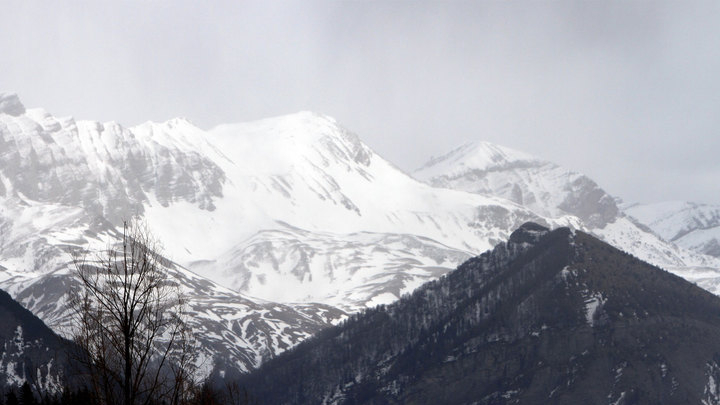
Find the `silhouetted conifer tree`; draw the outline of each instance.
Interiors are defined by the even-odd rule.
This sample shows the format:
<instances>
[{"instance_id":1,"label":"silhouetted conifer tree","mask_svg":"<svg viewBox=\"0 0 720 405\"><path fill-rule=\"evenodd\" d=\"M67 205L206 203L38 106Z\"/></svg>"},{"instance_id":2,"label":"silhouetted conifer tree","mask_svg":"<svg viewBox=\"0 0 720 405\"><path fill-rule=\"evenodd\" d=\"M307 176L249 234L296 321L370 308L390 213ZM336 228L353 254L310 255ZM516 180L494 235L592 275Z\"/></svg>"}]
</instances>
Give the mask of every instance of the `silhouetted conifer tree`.
<instances>
[{"instance_id":1,"label":"silhouetted conifer tree","mask_svg":"<svg viewBox=\"0 0 720 405\"><path fill-rule=\"evenodd\" d=\"M32 391L30 384L26 381L21 387L20 392L20 396L19 401L20 405L37 405L36 399Z\"/></svg>"},{"instance_id":2,"label":"silhouetted conifer tree","mask_svg":"<svg viewBox=\"0 0 720 405\"><path fill-rule=\"evenodd\" d=\"M6 395L6 405L19 405L19 402L17 396L14 391L15 390L10 390Z\"/></svg>"}]
</instances>

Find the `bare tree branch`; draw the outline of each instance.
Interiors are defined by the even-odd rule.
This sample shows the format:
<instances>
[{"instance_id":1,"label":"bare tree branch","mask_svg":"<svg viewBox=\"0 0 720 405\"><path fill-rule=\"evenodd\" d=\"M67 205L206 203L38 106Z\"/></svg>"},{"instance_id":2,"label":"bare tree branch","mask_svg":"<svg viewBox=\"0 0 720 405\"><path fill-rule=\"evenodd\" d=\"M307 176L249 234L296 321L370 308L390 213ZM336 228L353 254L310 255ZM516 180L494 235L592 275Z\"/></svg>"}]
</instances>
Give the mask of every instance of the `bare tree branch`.
<instances>
[{"instance_id":1,"label":"bare tree branch","mask_svg":"<svg viewBox=\"0 0 720 405\"><path fill-rule=\"evenodd\" d=\"M195 356L189 331L184 321L184 304L178 284L168 280L168 264L158 251L159 245L143 222L133 220L124 222L120 242L108 247L107 251L93 260L87 260L88 254L74 256L75 272L80 282L80 289L74 292L70 301L75 318L74 339L83 350L86 364L91 371L91 380L95 394L101 403L111 405L134 405L164 402L175 405L185 404L194 385Z\"/></svg>"}]
</instances>

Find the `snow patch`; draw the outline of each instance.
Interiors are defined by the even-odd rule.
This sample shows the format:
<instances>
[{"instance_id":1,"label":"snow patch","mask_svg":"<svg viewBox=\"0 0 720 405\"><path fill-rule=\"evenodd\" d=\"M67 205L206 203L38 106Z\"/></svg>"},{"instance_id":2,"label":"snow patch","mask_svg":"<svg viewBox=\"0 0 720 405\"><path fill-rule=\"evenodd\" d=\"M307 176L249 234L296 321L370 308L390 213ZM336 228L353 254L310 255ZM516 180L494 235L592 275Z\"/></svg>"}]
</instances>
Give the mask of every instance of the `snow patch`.
<instances>
[{"instance_id":1,"label":"snow patch","mask_svg":"<svg viewBox=\"0 0 720 405\"><path fill-rule=\"evenodd\" d=\"M592 327L595 325L595 321L597 318L596 314L601 310L607 299L603 297L601 293L594 293L585 299L585 310L586 320L588 324Z\"/></svg>"},{"instance_id":2,"label":"snow patch","mask_svg":"<svg viewBox=\"0 0 720 405\"><path fill-rule=\"evenodd\" d=\"M703 394L704 398L700 401L704 405L716 405L720 404L720 387L718 379L718 375L720 375L720 366L714 361L707 363L706 368L707 381L705 385Z\"/></svg>"}]
</instances>

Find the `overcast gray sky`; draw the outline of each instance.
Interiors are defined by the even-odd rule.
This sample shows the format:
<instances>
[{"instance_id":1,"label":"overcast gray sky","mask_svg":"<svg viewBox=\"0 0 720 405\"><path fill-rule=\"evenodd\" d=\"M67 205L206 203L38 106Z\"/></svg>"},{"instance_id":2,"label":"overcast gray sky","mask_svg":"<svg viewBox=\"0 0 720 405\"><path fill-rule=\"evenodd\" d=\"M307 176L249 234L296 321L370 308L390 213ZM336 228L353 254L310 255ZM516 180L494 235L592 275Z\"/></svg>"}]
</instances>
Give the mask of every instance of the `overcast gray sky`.
<instances>
[{"instance_id":1,"label":"overcast gray sky","mask_svg":"<svg viewBox=\"0 0 720 405\"><path fill-rule=\"evenodd\" d=\"M308 2L89 1L37 2L3 0L0 16L0 91L16 91L27 107L42 106L54 114L104 121L117 120L126 126L184 116L202 128L307 110L331 115L385 157L407 171L467 141L486 140L526 151L588 174L610 192L628 201L692 200L720 204L720 2L587 2L409 2Z\"/></svg>"}]
</instances>

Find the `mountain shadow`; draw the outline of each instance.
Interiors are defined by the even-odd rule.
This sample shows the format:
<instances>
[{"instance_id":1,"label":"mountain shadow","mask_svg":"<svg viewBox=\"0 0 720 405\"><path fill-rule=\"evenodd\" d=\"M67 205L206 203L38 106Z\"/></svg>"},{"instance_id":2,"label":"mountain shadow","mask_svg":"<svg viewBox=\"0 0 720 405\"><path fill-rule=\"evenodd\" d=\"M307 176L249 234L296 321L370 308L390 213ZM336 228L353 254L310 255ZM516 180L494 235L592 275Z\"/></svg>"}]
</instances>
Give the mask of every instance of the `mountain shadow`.
<instances>
[{"instance_id":1,"label":"mountain shadow","mask_svg":"<svg viewBox=\"0 0 720 405\"><path fill-rule=\"evenodd\" d=\"M367 310L303 343L239 380L258 403L275 404L581 404L687 404L691 403L720 404L720 299L679 277L641 261L585 233L564 228L551 231L535 223L526 223L512 234L508 241L471 260L440 279L426 284L394 304Z\"/></svg>"}]
</instances>

